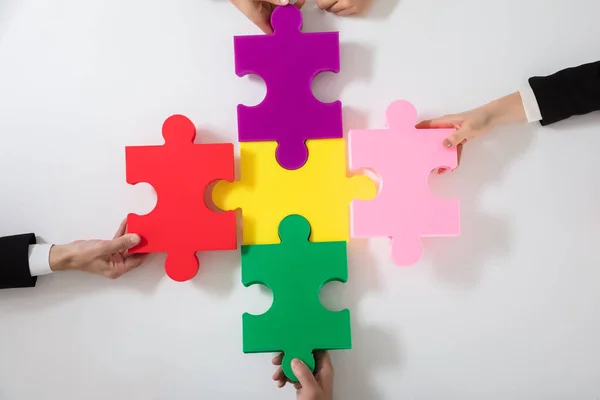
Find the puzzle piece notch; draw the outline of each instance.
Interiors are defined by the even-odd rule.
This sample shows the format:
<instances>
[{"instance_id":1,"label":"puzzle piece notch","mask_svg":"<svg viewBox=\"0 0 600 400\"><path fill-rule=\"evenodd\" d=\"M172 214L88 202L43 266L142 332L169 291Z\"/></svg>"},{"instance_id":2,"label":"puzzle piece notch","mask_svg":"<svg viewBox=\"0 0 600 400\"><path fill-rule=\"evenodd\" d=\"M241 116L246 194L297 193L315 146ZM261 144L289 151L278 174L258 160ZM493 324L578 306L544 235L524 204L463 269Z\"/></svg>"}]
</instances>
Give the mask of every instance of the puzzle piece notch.
<instances>
[{"instance_id":1,"label":"puzzle piece notch","mask_svg":"<svg viewBox=\"0 0 600 400\"><path fill-rule=\"evenodd\" d=\"M388 130L351 130L349 134L350 160L350 170L365 168L373 170L381 179L380 190L377 196L369 202L354 200L351 205L351 228L352 236L361 238L386 236L391 238L391 253L393 262L400 266L412 265L420 260L422 253L421 237L432 236L456 236L460 233L458 199L439 199L433 196L428 187L428 177L435 168L453 169L457 167L457 157L456 148L448 149L442 145L444 138L455 129L415 129L418 115L415 107L407 101L400 100L392 103L387 110Z\"/></svg>"},{"instance_id":2,"label":"puzzle piece notch","mask_svg":"<svg viewBox=\"0 0 600 400\"><path fill-rule=\"evenodd\" d=\"M306 219L298 215L290 215L282 220L279 229L281 244L242 246L242 282L246 287L256 284L263 284L273 292L273 302L268 311L260 315L244 314L242 318L243 324L243 349L245 353L268 352L283 351L282 367L285 374L291 381L298 381L291 368L291 361L295 358L302 360L313 372L315 367L314 350L348 349L352 347L349 309L335 312L325 309L319 299L319 292L324 285L331 281L346 282L348 277L346 242L316 243L309 242L310 226Z\"/></svg>"},{"instance_id":3,"label":"puzzle piece notch","mask_svg":"<svg viewBox=\"0 0 600 400\"><path fill-rule=\"evenodd\" d=\"M279 144L275 155L278 162L283 168L293 170L301 168L306 162L308 157L306 139L343 138L341 102L324 103L318 100L312 92L312 82L316 75L323 71L340 72L339 32L301 33L302 17L300 10L292 5L276 7L270 18L275 31L272 35L234 36L235 66L236 74L241 77L252 73L262 78L266 86L266 96L260 104L253 106L238 105L238 136L240 142L275 141Z\"/></svg>"},{"instance_id":4,"label":"puzzle piece notch","mask_svg":"<svg viewBox=\"0 0 600 400\"><path fill-rule=\"evenodd\" d=\"M173 115L163 123L162 134L165 141L164 145L152 146L126 146L126 181L131 184L146 182L153 186L157 194L157 202L153 210L146 215L128 214L128 231L141 235L141 243L129 251L133 253L166 252L165 270L168 276L175 281L185 281L194 277L199 269L199 263L195 252L201 250L236 250L235 212L213 213L207 207L204 201L204 191L214 180L234 180L234 156L232 144L193 144L196 134L195 125L183 115Z\"/></svg>"},{"instance_id":5,"label":"puzzle piece notch","mask_svg":"<svg viewBox=\"0 0 600 400\"><path fill-rule=\"evenodd\" d=\"M323 140L309 140L307 144L310 156L305 166L298 170L288 170L281 167L272 155L277 145L275 142L240 143L241 180L231 183L223 181L218 183L213 190L213 203L222 210L242 209L243 245L280 243L278 228L281 221L289 214L301 214L311 223L311 242L348 241L350 231L350 202L356 198L366 200L374 198L377 192L377 185L368 177L364 175L347 176L346 145L344 139L327 139Z\"/></svg>"}]
</instances>

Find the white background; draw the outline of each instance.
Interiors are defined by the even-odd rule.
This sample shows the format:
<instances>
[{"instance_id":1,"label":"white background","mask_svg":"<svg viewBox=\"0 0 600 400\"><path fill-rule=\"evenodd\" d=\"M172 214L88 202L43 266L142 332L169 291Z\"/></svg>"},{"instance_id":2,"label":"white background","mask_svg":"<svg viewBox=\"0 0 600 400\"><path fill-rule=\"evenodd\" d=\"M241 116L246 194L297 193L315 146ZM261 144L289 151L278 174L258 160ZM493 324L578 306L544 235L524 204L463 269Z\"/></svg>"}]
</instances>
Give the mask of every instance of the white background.
<instances>
[{"instance_id":1,"label":"white background","mask_svg":"<svg viewBox=\"0 0 600 400\"><path fill-rule=\"evenodd\" d=\"M349 244L350 282L330 284L321 295L326 306L352 309L354 350L334 353L337 399L597 399L600 394L600 252L600 181L595 163L600 143L600 115L594 114L543 128L536 124L501 129L466 146L461 167L454 173L432 178L432 191L441 196L460 196L463 234L458 238L426 239L423 261L411 268L398 268L390 263L387 240L353 241ZM150 185L129 186L125 181L124 146L161 143L162 120L174 113L184 113L196 123L205 142L236 140L236 103L256 104L264 97L264 85L259 80L241 79L234 74L232 35L258 33L258 29L225 0L1 0L0 9L0 235L34 232L49 244L111 236L126 213L152 210L155 198ZM270 354L243 355L241 349L241 316L244 311L259 313L270 306L269 291L241 286L239 252L201 254L201 271L194 280L180 285L167 279L162 268L164 258L157 255L144 267L114 282L79 272L40 277L37 289L0 291L0 399L293 399L293 389L278 390L271 381ZM372 12L363 19L343 19L319 12L311 3L304 9L305 31L340 30L342 72L319 75L314 84L316 95L324 101L343 100L345 128L382 127L386 107L394 98L411 100L424 118L465 110L518 89L531 75L542 75L600 58L600 3L596 0L398 0L377 0Z\"/></svg>"}]
</instances>

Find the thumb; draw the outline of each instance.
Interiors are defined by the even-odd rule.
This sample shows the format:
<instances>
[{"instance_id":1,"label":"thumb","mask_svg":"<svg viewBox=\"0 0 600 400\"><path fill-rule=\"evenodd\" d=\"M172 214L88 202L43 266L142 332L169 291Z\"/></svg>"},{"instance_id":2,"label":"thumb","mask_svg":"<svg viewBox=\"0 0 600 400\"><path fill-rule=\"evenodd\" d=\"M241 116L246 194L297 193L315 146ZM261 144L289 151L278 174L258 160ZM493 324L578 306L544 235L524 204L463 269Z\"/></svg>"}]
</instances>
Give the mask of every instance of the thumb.
<instances>
[{"instance_id":1,"label":"thumb","mask_svg":"<svg viewBox=\"0 0 600 400\"><path fill-rule=\"evenodd\" d=\"M319 390L319 386L312 372L305 363L298 359L293 359L291 363L292 370L296 376L303 389L308 392L317 391Z\"/></svg>"},{"instance_id":2,"label":"thumb","mask_svg":"<svg viewBox=\"0 0 600 400\"><path fill-rule=\"evenodd\" d=\"M110 254L127 250L137 245L141 242L140 236L136 234L126 234L118 238L111 240L105 241L102 247L102 252L105 254Z\"/></svg>"}]
</instances>

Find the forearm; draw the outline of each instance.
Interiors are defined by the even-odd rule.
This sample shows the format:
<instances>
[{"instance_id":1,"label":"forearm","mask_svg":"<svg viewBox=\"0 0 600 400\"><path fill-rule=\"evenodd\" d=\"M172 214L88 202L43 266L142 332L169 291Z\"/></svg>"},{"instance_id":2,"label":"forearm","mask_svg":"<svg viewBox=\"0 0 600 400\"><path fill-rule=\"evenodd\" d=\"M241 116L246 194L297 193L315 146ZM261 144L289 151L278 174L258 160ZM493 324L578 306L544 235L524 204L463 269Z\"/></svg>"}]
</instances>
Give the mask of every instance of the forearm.
<instances>
[{"instance_id":1,"label":"forearm","mask_svg":"<svg viewBox=\"0 0 600 400\"><path fill-rule=\"evenodd\" d=\"M68 245L54 245L50 250L48 258L49 258L49 265L52 271L56 272L59 271L63 271L73 269L78 269L74 265L74 261L75 255L72 250L72 246Z\"/></svg>"},{"instance_id":2,"label":"forearm","mask_svg":"<svg viewBox=\"0 0 600 400\"><path fill-rule=\"evenodd\" d=\"M516 92L493 101L483 106L490 117L490 122L494 125L502 125L527 121L527 117L525 111L521 95L519 92Z\"/></svg>"}]
</instances>

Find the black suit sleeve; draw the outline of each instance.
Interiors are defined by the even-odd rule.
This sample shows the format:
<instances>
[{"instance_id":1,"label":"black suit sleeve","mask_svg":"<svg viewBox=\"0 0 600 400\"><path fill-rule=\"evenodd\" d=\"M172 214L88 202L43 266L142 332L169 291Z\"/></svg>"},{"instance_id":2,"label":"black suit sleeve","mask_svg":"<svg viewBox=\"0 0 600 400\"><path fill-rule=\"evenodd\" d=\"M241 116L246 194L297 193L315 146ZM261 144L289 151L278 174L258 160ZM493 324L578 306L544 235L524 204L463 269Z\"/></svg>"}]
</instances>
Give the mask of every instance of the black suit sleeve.
<instances>
[{"instance_id":1,"label":"black suit sleeve","mask_svg":"<svg viewBox=\"0 0 600 400\"><path fill-rule=\"evenodd\" d=\"M0 289L34 287L36 283L37 277L32 277L30 273L29 264L29 245L36 244L36 239L34 234L30 233L14 236L0 237Z\"/></svg>"},{"instance_id":2,"label":"black suit sleeve","mask_svg":"<svg viewBox=\"0 0 600 400\"><path fill-rule=\"evenodd\" d=\"M529 83L536 97L542 116L541 124L545 126L568 118L575 115L581 115L600 110L600 61L591 63L565 69L545 77L530 77Z\"/></svg>"}]
</instances>

